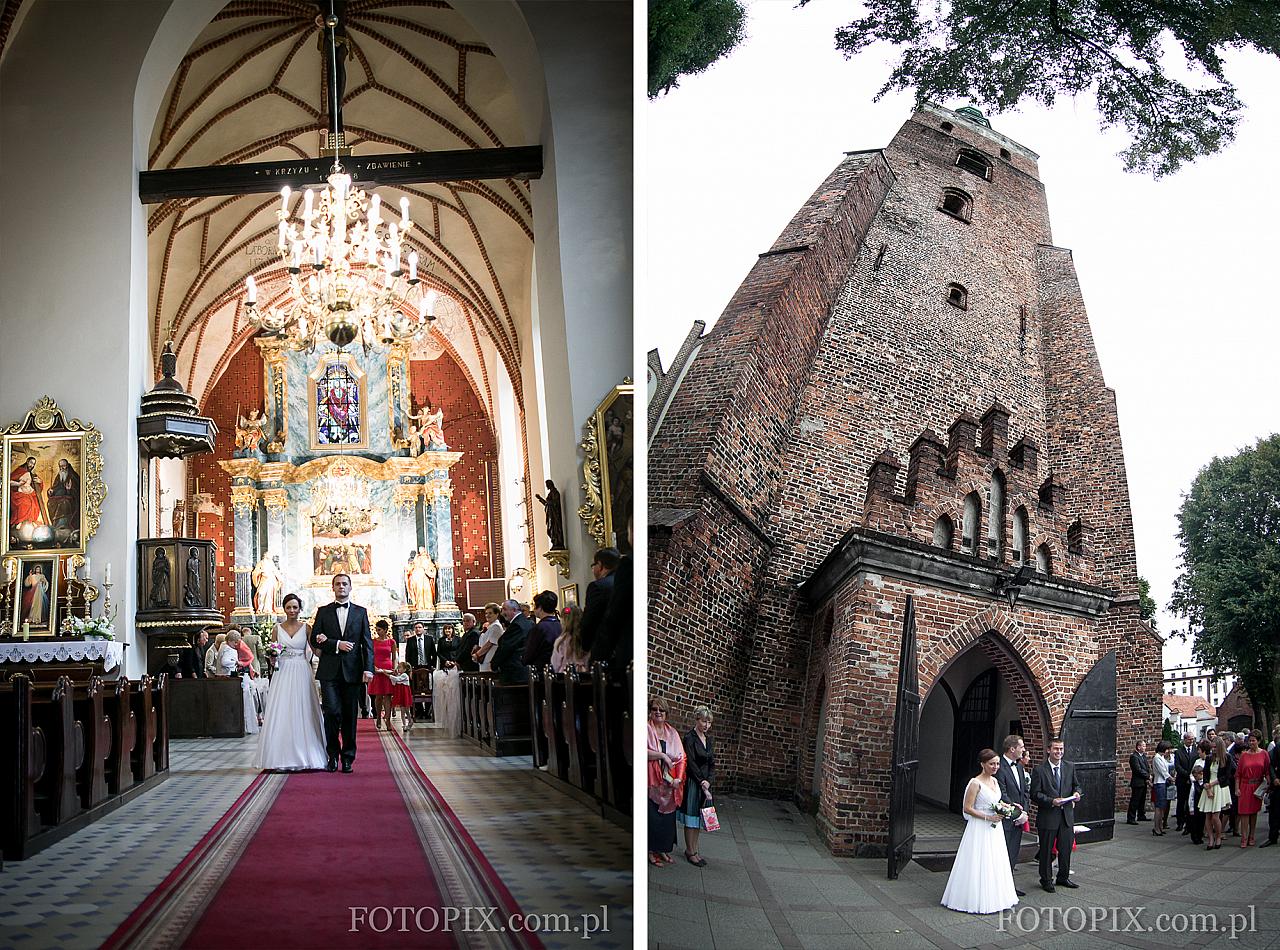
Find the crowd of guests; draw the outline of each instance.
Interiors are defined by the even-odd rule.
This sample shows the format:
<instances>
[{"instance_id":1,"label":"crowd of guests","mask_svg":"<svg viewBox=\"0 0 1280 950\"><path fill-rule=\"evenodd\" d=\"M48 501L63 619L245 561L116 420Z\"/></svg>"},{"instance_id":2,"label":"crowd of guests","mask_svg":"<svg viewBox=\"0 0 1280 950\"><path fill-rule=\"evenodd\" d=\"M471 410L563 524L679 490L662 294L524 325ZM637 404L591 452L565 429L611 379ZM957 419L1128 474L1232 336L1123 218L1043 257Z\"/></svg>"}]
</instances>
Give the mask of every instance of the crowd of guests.
<instances>
[{"instance_id":1,"label":"crowd of guests","mask_svg":"<svg viewBox=\"0 0 1280 950\"><path fill-rule=\"evenodd\" d=\"M673 853L677 836L677 824L684 828L684 860L701 869L709 863L698 853L700 834L709 829L703 811L713 804L712 783L715 776L714 742L709 734L713 719L708 706L694 708L692 727L682 737L668 721L669 708L661 698L654 698L649 701L647 721L647 766L648 860L653 867L662 867L674 863Z\"/></svg>"},{"instance_id":2,"label":"crowd of guests","mask_svg":"<svg viewBox=\"0 0 1280 950\"><path fill-rule=\"evenodd\" d=\"M1207 850L1220 849L1226 837L1238 838L1240 848L1276 845L1280 827L1280 729L1275 728L1270 744L1264 747L1262 733L1257 730L1235 733L1209 729L1201 740L1186 732L1177 748L1167 740L1160 740L1149 757L1145 740L1137 742L1129 760L1131 796L1126 819L1129 825L1153 820L1153 836L1167 835L1171 811L1175 819L1175 830ZM1267 838L1259 845L1257 841L1258 817L1265 807L1269 814ZM1146 813L1148 802L1152 807L1152 819Z\"/></svg>"}]
</instances>

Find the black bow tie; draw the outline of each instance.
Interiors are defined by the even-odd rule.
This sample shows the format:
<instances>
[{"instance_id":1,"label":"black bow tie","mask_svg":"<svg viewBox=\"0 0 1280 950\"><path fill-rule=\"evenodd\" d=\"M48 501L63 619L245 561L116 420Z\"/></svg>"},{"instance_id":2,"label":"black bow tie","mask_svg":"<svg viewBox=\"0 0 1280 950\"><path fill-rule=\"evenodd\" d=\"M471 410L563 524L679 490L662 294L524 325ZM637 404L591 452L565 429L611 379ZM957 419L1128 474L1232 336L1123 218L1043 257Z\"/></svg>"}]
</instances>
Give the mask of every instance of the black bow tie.
<instances>
[{"instance_id":1,"label":"black bow tie","mask_svg":"<svg viewBox=\"0 0 1280 950\"><path fill-rule=\"evenodd\" d=\"M336 605L338 609L347 609L350 605L346 603L340 603Z\"/></svg>"}]
</instances>

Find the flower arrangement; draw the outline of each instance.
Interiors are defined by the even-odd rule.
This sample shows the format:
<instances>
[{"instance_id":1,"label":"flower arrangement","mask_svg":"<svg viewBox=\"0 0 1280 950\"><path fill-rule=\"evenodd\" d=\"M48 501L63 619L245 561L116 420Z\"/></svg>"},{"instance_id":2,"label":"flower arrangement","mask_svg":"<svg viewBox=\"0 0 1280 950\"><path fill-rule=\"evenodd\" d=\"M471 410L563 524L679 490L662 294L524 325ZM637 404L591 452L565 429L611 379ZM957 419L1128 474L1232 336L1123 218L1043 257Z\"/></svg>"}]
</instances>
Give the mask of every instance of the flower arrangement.
<instances>
[{"instance_id":1,"label":"flower arrangement","mask_svg":"<svg viewBox=\"0 0 1280 950\"><path fill-rule=\"evenodd\" d=\"M1016 803L1010 803L1002 801L998 801L993 806L994 813L1004 820L1015 820L1021 816L1023 811L1020 805Z\"/></svg>"},{"instance_id":2,"label":"flower arrangement","mask_svg":"<svg viewBox=\"0 0 1280 950\"><path fill-rule=\"evenodd\" d=\"M277 641L272 641L263 648L264 655L270 660L276 660L284 651L284 646Z\"/></svg>"},{"instance_id":3,"label":"flower arrangement","mask_svg":"<svg viewBox=\"0 0 1280 950\"><path fill-rule=\"evenodd\" d=\"M264 617L258 620L254 626L254 631L260 638L264 642L270 639L274 631L275 621L273 617Z\"/></svg>"},{"instance_id":4,"label":"flower arrangement","mask_svg":"<svg viewBox=\"0 0 1280 950\"><path fill-rule=\"evenodd\" d=\"M100 639L114 641L114 626L117 612L113 610L110 616L104 616L83 618L73 616L66 619L66 631L71 634L80 636L86 639Z\"/></svg>"}]
</instances>

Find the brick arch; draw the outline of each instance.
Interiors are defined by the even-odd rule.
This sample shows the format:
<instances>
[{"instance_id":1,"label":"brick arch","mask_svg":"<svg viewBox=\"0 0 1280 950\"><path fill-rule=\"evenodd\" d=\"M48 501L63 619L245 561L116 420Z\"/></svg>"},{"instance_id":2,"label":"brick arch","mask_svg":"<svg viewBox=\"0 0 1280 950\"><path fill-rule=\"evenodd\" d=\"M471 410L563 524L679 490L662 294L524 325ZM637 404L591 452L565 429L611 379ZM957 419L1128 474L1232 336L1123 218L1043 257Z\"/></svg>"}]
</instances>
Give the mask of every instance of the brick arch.
<instances>
[{"instance_id":1,"label":"brick arch","mask_svg":"<svg viewBox=\"0 0 1280 950\"><path fill-rule=\"evenodd\" d=\"M1034 535L1028 544L1029 563L1035 564L1035 553L1042 544L1049 548L1051 567L1055 574L1066 574L1068 564L1064 550L1055 535L1043 531Z\"/></svg>"},{"instance_id":2,"label":"brick arch","mask_svg":"<svg viewBox=\"0 0 1280 950\"><path fill-rule=\"evenodd\" d=\"M1013 693L1023 724L1024 738L1034 757L1043 751L1045 739L1054 730L1050 709L1065 708L1066 698L1046 656L1005 609L993 605L952 629L950 633L927 651L921 662L920 676L924 703L950 666L971 648L980 649Z\"/></svg>"}]
</instances>

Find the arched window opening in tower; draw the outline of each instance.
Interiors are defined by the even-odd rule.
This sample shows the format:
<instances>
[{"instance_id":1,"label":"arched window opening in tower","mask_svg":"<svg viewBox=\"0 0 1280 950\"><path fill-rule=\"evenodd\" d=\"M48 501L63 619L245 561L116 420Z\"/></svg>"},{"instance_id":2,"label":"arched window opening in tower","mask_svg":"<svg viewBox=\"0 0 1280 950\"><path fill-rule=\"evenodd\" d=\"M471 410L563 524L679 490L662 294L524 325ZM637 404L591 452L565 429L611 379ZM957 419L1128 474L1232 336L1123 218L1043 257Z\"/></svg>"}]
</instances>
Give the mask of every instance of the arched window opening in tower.
<instances>
[{"instance_id":1,"label":"arched window opening in tower","mask_svg":"<svg viewBox=\"0 0 1280 950\"><path fill-rule=\"evenodd\" d=\"M962 549L965 554L976 554L976 546L981 516L981 505L977 492L972 492L965 498L962 528Z\"/></svg>"},{"instance_id":2,"label":"arched window opening in tower","mask_svg":"<svg viewBox=\"0 0 1280 950\"><path fill-rule=\"evenodd\" d=\"M939 209L967 223L971 220L972 197L960 189L946 188L943 192L941 203Z\"/></svg>"},{"instance_id":3,"label":"arched window opening in tower","mask_svg":"<svg viewBox=\"0 0 1280 950\"><path fill-rule=\"evenodd\" d=\"M951 304L961 309L967 310L967 290L962 285L955 283L950 283L947 288L947 301Z\"/></svg>"},{"instance_id":4,"label":"arched window opening in tower","mask_svg":"<svg viewBox=\"0 0 1280 950\"><path fill-rule=\"evenodd\" d=\"M1029 518L1025 507L1020 506L1014 513L1013 526L1013 541L1012 560L1015 565L1022 565L1026 560L1026 552L1029 536Z\"/></svg>"},{"instance_id":5,"label":"arched window opening in tower","mask_svg":"<svg viewBox=\"0 0 1280 950\"><path fill-rule=\"evenodd\" d=\"M1036 549L1035 556L1036 571L1047 576L1052 574L1052 563L1049 549L1046 544L1042 544Z\"/></svg>"},{"instance_id":6,"label":"arched window opening in tower","mask_svg":"<svg viewBox=\"0 0 1280 950\"><path fill-rule=\"evenodd\" d=\"M945 121L942 122L940 127L944 132L948 133L952 132L954 127L952 123Z\"/></svg>"},{"instance_id":7,"label":"arched window opening in tower","mask_svg":"<svg viewBox=\"0 0 1280 950\"><path fill-rule=\"evenodd\" d=\"M988 182L991 178L991 163L985 156L976 151L967 149L959 151L955 164L960 168Z\"/></svg>"},{"instance_id":8,"label":"arched window opening in tower","mask_svg":"<svg viewBox=\"0 0 1280 950\"><path fill-rule=\"evenodd\" d=\"M952 522L949 516L943 514L936 520L933 530L933 545L946 550L951 550L954 534L954 530Z\"/></svg>"},{"instance_id":9,"label":"arched window opening in tower","mask_svg":"<svg viewBox=\"0 0 1280 950\"><path fill-rule=\"evenodd\" d=\"M987 544L987 553L989 557L997 560L1001 558L1005 512L1005 479L1002 473L997 469L993 473L990 485L990 495Z\"/></svg>"}]
</instances>

